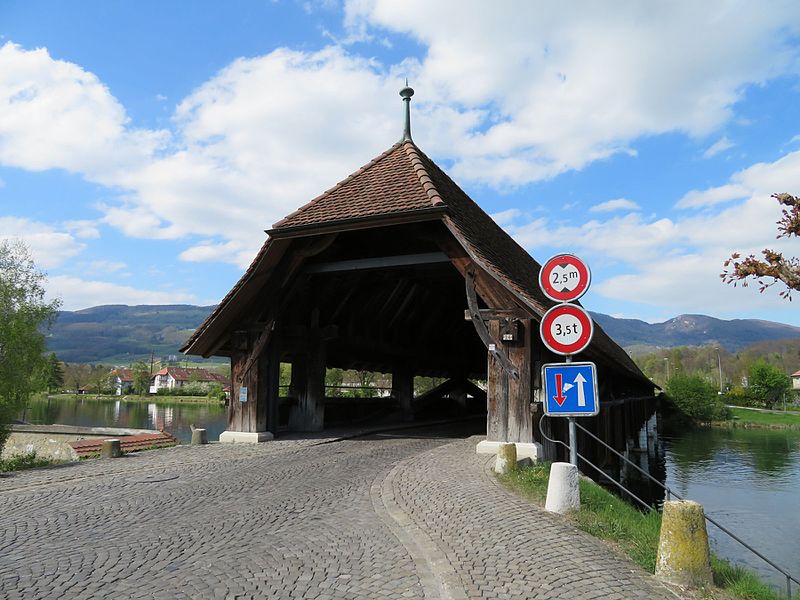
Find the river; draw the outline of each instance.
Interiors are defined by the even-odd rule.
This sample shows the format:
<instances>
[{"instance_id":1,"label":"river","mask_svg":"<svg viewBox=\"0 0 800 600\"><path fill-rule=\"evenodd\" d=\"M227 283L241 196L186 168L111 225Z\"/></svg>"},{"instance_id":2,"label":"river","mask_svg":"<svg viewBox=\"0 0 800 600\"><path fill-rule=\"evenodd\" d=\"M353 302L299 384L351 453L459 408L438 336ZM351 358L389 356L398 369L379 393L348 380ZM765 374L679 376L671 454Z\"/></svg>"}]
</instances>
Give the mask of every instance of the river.
<instances>
[{"instance_id":1,"label":"river","mask_svg":"<svg viewBox=\"0 0 800 600\"><path fill-rule=\"evenodd\" d=\"M216 440L225 429L226 423L225 406L215 403L170 403L159 398L158 402L111 400L97 400L77 396L67 399L36 399L31 402L24 417L26 421L35 424L62 424L84 426L98 426L149 429L164 429L172 434L183 444L191 441L191 426L208 429L208 440Z\"/></svg>"},{"instance_id":2,"label":"river","mask_svg":"<svg viewBox=\"0 0 800 600\"><path fill-rule=\"evenodd\" d=\"M759 429L712 429L686 431L677 435L665 436L667 485L682 496L700 502L707 514L796 577L800 574L800 431ZM718 555L756 570L763 578L785 591L785 578L713 526L709 525L712 548ZM793 593L800 593L794 584Z\"/></svg>"},{"instance_id":3,"label":"river","mask_svg":"<svg viewBox=\"0 0 800 600\"><path fill-rule=\"evenodd\" d=\"M709 514L764 554L796 576L800 573L800 431L756 429L699 429L664 435L667 485L683 496L700 502ZM40 399L31 403L25 417L30 423L47 424L56 423L87 426L110 426L168 430L184 444L191 440L190 425L207 428L210 440L217 440L226 425L224 406L216 404L199 404L159 402L127 402L120 400L93 400L77 397L57 400ZM713 527L709 526L712 547L720 556L754 569L768 581L782 587L786 582L768 566Z\"/></svg>"}]
</instances>

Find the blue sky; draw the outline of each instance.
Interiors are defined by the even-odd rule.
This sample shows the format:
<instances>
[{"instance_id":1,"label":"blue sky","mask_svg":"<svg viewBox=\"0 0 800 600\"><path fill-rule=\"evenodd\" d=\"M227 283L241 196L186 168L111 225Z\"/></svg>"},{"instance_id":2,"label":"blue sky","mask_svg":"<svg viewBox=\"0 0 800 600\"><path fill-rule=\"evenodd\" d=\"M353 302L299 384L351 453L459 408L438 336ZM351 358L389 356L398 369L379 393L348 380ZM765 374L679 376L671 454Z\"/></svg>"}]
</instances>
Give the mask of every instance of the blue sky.
<instances>
[{"instance_id":1,"label":"blue sky","mask_svg":"<svg viewBox=\"0 0 800 600\"><path fill-rule=\"evenodd\" d=\"M798 310L771 291L725 286L717 276L732 251L749 253L772 247L800 255L796 241L775 239L779 208L770 193L800 193L800 37L800 4L793 2L575 2L443 2L372 0L306 2L2 1L0 10L0 237L22 237L48 276L48 288L69 310L107 303L215 303L230 289L265 238L262 231L390 146L402 132L402 104L397 94L407 76L416 91L412 107L414 140L539 261L564 250L581 255L593 269L593 286L583 301L588 309L656 322L683 313L704 313L723 318L762 318L800 325Z\"/></svg>"}]
</instances>

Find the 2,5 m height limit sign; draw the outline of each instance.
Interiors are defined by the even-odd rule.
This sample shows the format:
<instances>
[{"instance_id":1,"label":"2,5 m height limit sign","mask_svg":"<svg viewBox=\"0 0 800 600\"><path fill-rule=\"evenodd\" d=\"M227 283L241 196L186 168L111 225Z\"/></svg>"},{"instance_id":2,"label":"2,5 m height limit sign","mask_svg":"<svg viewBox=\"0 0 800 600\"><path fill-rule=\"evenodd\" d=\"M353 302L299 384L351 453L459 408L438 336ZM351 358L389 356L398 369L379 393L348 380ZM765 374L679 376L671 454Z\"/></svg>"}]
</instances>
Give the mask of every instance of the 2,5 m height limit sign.
<instances>
[{"instance_id":1,"label":"2,5 m height limit sign","mask_svg":"<svg viewBox=\"0 0 800 600\"><path fill-rule=\"evenodd\" d=\"M565 253L556 255L550 258L541 269L539 275L540 288L547 297L558 302L571 302L581 297L588 289L591 282L591 273L587 264L575 255Z\"/></svg>"}]
</instances>

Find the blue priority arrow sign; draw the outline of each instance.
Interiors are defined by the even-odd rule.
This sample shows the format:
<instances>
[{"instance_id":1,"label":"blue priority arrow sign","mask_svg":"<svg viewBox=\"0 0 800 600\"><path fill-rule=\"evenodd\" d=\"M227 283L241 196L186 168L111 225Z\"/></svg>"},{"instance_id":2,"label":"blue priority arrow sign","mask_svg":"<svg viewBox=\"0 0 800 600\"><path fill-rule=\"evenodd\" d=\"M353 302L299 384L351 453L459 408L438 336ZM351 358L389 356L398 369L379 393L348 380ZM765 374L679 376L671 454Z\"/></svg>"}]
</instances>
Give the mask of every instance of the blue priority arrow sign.
<instances>
[{"instance_id":1,"label":"blue priority arrow sign","mask_svg":"<svg viewBox=\"0 0 800 600\"><path fill-rule=\"evenodd\" d=\"M553 363L542 365L542 380L544 384L544 404L545 414L551 416L595 416L599 411L597 377L595 364L590 362L572 362L568 363Z\"/></svg>"}]
</instances>

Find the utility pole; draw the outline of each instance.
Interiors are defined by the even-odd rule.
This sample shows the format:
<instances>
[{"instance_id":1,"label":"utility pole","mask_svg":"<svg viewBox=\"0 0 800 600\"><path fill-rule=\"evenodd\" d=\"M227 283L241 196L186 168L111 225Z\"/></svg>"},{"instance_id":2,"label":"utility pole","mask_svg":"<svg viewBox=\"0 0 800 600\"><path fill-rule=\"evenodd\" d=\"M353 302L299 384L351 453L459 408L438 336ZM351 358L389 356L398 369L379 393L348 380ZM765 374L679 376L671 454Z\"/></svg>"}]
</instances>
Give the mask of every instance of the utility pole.
<instances>
[{"instance_id":1,"label":"utility pole","mask_svg":"<svg viewBox=\"0 0 800 600\"><path fill-rule=\"evenodd\" d=\"M152 380L153 376L154 358L154 351L155 350L151 349L151 356L149 373L148 382L148 391L149 393L150 383Z\"/></svg>"}]
</instances>

